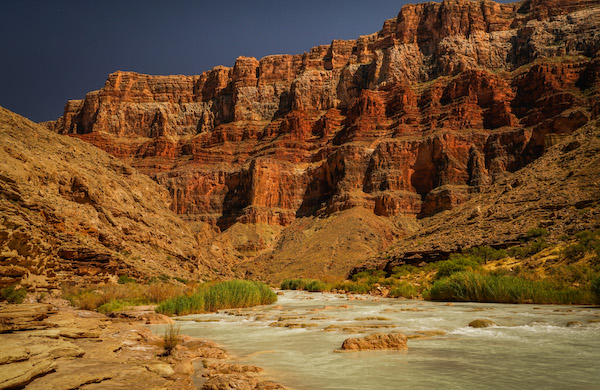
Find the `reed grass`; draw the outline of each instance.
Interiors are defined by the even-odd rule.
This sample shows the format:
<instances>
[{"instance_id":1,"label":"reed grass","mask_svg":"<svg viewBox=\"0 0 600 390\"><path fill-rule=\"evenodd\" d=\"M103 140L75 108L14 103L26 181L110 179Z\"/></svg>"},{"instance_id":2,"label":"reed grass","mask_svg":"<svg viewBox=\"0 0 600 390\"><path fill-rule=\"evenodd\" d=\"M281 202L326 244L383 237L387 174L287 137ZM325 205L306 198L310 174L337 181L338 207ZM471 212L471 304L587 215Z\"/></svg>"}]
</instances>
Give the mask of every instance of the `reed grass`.
<instances>
[{"instance_id":1,"label":"reed grass","mask_svg":"<svg viewBox=\"0 0 600 390\"><path fill-rule=\"evenodd\" d=\"M593 300L591 291L583 288L575 288L547 280L535 281L512 276L492 275L483 275L472 272L460 272L436 281L426 295L427 299L438 301L460 301L506 303L566 304L590 304Z\"/></svg>"},{"instance_id":2,"label":"reed grass","mask_svg":"<svg viewBox=\"0 0 600 390\"><path fill-rule=\"evenodd\" d=\"M198 313L212 312L223 309L234 308L239 308L270 304L276 302L277 298L276 294L266 285L262 283L243 280L233 280L229 281L214 283L207 283L199 286L197 290L193 293L188 295L183 295L167 300L159 304L156 310L159 313L169 315L182 315Z\"/></svg>"},{"instance_id":3,"label":"reed grass","mask_svg":"<svg viewBox=\"0 0 600 390\"><path fill-rule=\"evenodd\" d=\"M120 310L127 306L150 304L155 304L185 293L188 287L181 285L176 285L169 283L156 283L145 285L134 283L127 283L123 284L109 284L101 285L85 288L71 286L62 286L62 295L66 299L74 306L86 310L97 310L105 313Z\"/></svg>"}]
</instances>

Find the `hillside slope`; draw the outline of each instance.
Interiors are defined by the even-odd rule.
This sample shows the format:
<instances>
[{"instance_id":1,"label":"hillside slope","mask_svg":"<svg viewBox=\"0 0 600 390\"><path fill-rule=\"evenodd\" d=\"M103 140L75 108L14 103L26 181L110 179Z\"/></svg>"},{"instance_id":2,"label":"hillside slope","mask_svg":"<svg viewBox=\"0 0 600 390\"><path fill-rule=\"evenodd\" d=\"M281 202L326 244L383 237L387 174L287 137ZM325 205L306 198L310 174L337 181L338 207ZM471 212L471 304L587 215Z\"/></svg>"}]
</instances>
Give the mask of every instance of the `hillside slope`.
<instances>
[{"instance_id":1,"label":"hillside slope","mask_svg":"<svg viewBox=\"0 0 600 390\"><path fill-rule=\"evenodd\" d=\"M475 195L467 202L453 209L422 220L420 228L395 243L393 247L364 264L365 268L392 268L403 263L418 264L423 261L444 260L452 253L457 253L476 246L487 245L497 248L504 248L520 243L532 229L546 229L549 235L548 239L555 242L563 236L571 237L579 231L600 229L600 118L570 136L566 137L536 161Z\"/></svg>"},{"instance_id":2,"label":"hillside slope","mask_svg":"<svg viewBox=\"0 0 600 390\"><path fill-rule=\"evenodd\" d=\"M0 285L9 285L18 282L30 288L55 288L61 282L101 282L126 274L134 277L168 275L186 278L216 275L215 271L229 272L222 255L211 255L210 251L202 248L211 236L212 229L198 225L196 231L168 209L170 199L166 190L128 165L93 146L76 139L60 136L1 107L0 109Z\"/></svg>"}]
</instances>

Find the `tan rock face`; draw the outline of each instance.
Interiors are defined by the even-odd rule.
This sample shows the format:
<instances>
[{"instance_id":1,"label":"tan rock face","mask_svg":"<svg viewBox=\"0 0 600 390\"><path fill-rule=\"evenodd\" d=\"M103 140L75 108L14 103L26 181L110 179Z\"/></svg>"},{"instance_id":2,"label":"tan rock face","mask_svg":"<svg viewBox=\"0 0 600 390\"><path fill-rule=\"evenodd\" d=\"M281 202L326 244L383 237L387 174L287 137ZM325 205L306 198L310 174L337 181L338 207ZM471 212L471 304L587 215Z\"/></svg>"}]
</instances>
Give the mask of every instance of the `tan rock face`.
<instances>
[{"instance_id":1,"label":"tan rock face","mask_svg":"<svg viewBox=\"0 0 600 390\"><path fill-rule=\"evenodd\" d=\"M440 2L404 6L396 18L385 22L381 31L349 41L337 40L300 55L275 55L260 59L239 57L232 68L219 66L198 76L151 76L121 71L111 74L102 90L89 93L83 101L69 101L61 118L47 125L57 132L81 138L130 163L169 190L172 210L189 220L205 222L224 230L238 223L291 226L297 218L329 215L358 206L386 218L424 218L462 205L479 192L542 156L557 139L573 133L598 116L598 63L600 12L600 0L539 0L503 5L490 1L448 0ZM395 233L406 234L403 227Z\"/></svg>"},{"instance_id":2,"label":"tan rock face","mask_svg":"<svg viewBox=\"0 0 600 390\"><path fill-rule=\"evenodd\" d=\"M59 282L108 282L123 274L138 277L164 274L189 278L214 269L228 271L220 266L225 256L213 256L202 242L212 238L202 234L202 226L190 227L168 209L170 198L165 189L121 161L79 140L60 136L0 107L0 251L0 285L9 285L19 282L30 290L57 288Z\"/></svg>"}]
</instances>

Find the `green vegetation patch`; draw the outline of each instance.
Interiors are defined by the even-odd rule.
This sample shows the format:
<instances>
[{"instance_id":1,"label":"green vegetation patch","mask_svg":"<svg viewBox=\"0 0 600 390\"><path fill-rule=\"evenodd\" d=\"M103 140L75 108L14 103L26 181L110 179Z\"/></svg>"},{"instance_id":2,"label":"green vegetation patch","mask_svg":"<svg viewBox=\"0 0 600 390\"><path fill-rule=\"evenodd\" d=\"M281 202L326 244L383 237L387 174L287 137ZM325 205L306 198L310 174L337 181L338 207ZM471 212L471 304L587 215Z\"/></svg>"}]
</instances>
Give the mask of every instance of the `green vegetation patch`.
<instances>
[{"instance_id":1,"label":"green vegetation patch","mask_svg":"<svg viewBox=\"0 0 600 390\"><path fill-rule=\"evenodd\" d=\"M593 299L590 291L586 289L579 289L544 280L536 281L511 276L493 275L483 275L468 271L456 273L436 281L428 292L428 299L436 301L458 301L481 302L512 303L564 304L590 304Z\"/></svg>"},{"instance_id":2,"label":"green vegetation patch","mask_svg":"<svg viewBox=\"0 0 600 390\"><path fill-rule=\"evenodd\" d=\"M16 288L16 286L10 286L0 290L0 296L1 300L6 302L18 304L22 303L24 299L27 294L26 290L21 288L21 289Z\"/></svg>"},{"instance_id":3,"label":"green vegetation patch","mask_svg":"<svg viewBox=\"0 0 600 390\"><path fill-rule=\"evenodd\" d=\"M154 283L146 285L130 282L122 284L109 284L101 285L85 288L62 286L62 295L66 299L74 306L86 310L96 310L105 313L121 310L128 306L154 304L184 294L188 288L187 286L176 285L169 283Z\"/></svg>"},{"instance_id":4,"label":"green vegetation patch","mask_svg":"<svg viewBox=\"0 0 600 390\"><path fill-rule=\"evenodd\" d=\"M234 308L239 308L270 304L276 302L277 298L276 294L266 284L244 280L232 280L228 281L215 283L207 283L200 285L194 293L180 296L167 300L159 304L156 310L159 313L169 315L182 315L198 313L212 312L223 309Z\"/></svg>"}]
</instances>

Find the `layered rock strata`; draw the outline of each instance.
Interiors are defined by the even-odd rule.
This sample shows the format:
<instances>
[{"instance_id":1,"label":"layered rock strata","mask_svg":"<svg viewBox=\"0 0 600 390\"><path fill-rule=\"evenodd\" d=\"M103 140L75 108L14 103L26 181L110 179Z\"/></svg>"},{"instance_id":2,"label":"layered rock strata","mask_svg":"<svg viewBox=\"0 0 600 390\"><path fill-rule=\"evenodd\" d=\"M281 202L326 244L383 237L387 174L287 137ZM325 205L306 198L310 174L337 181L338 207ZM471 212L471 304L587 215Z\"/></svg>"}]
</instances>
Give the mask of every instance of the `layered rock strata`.
<instances>
[{"instance_id":1,"label":"layered rock strata","mask_svg":"<svg viewBox=\"0 0 600 390\"><path fill-rule=\"evenodd\" d=\"M595 56L600 46L598 1L529 1L504 5L488 1L454 0L405 6L396 18L386 21L381 32L348 41L334 40L330 45L318 46L301 55L272 55L261 59L239 57L232 68L220 66L198 76L151 76L122 71L111 74L102 90L89 93L83 101L69 101L62 118L48 125L61 134L72 134L130 162L170 190L173 211L226 228L236 222L287 225L299 216L328 213L360 205L379 215L428 216L465 201L473 191L538 158L544 151L550 134L568 134L589 121L592 100L584 94L594 83Z\"/></svg>"},{"instance_id":2,"label":"layered rock strata","mask_svg":"<svg viewBox=\"0 0 600 390\"><path fill-rule=\"evenodd\" d=\"M390 236L407 234L408 219L423 218L456 208L492 184L500 182L546 153L552 145L594 120L600 110L598 102L600 0L530 0L504 5L490 1L447 0L440 2L404 6L396 18L388 20L379 32L347 41L337 40L299 55L275 55L260 59L239 57L232 68L220 66L196 76L151 76L128 72L113 72L100 91L90 92L83 100L67 102L63 117L46 125L59 133L81 138L128 162L169 190L172 210L190 220L199 220L226 230L237 224L284 226L288 238L308 223L302 219L331 216L357 207L377 216L405 221L393 229L380 225ZM276 251L291 242L261 237L243 247L253 247L251 256L276 248L272 255L290 263ZM319 270L327 273L331 256L327 256ZM384 248L394 240L384 239L375 246Z\"/></svg>"}]
</instances>

